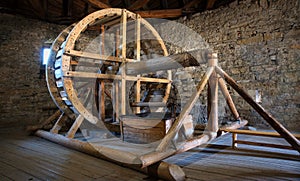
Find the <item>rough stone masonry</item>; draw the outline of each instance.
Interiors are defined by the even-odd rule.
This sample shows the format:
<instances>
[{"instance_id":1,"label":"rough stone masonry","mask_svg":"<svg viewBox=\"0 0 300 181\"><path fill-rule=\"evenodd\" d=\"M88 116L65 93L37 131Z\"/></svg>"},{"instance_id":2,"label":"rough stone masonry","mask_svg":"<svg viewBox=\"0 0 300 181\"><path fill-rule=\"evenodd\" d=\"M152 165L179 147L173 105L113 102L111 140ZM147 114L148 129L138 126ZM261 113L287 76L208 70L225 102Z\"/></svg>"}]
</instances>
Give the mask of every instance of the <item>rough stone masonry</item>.
<instances>
[{"instance_id":1,"label":"rough stone masonry","mask_svg":"<svg viewBox=\"0 0 300 181\"><path fill-rule=\"evenodd\" d=\"M211 48L218 52L220 66L240 84L267 110L279 121L288 128L294 131L300 131L300 34L300 6L298 0L284 1L286 0L260 0L258 1L248 0L236 1L224 7L218 9L197 14L189 18L181 18L178 22L182 23L189 27L201 35ZM251 125L258 127L267 127L268 125L233 89L229 89L240 114L244 119L248 120ZM192 80L197 81L205 71L204 67L199 68L187 68L184 70L190 72ZM228 109L223 101L220 101L220 119L232 119L229 115ZM181 87L188 87L190 79L184 76L177 76L175 81L180 82ZM182 70L178 70L176 75L180 75ZM185 99L189 98L189 94L185 94ZM204 115L207 113L203 112L199 115ZM200 102L200 104L205 104L205 101ZM192 36L190 41L194 41Z\"/></svg>"}]
</instances>

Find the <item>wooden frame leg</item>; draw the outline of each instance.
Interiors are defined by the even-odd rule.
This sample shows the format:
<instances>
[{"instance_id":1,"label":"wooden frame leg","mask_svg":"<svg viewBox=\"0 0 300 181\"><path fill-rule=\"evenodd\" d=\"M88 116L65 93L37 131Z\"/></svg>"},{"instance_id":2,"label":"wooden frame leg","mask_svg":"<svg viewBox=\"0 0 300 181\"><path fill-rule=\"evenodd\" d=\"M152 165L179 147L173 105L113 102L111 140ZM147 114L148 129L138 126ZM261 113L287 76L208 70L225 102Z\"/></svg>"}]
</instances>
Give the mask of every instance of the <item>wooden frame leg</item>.
<instances>
[{"instance_id":1,"label":"wooden frame leg","mask_svg":"<svg viewBox=\"0 0 300 181\"><path fill-rule=\"evenodd\" d=\"M55 133L57 134L62 127L63 123L68 119L68 115L67 117L64 113L62 114L61 115L58 119L55 124L50 131L51 133Z\"/></svg>"},{"instance_id":2,"label":"wooden frame leg","mask_svg":"<svg viewBox=\"0 0 300 181\"><path fill-rule=\"evenodd\" d=\"M57 111L44 121L40 124L38 125L29 126L25 129L28 131L35 131L39 129L41 129L52 121L57 118L62 114L60 110L57 110Z\"/></svg>"},{"instance_id":3,"label":"wooden frame leg","mask_svg":"<svg viewBox=\"0 0 300 181\"><path fill-rule=\"evenodd\" d=\"M84 119L84 117L80 114L76 119L69 131L67 132L66 137L69 138L74 138L75 134L79 128L82 123Z\"/></svg>"},{"instance_id":4,"label":"wooden frame leg","mask_svg":"<svg viewBox=\"0 0 300 181\"><path fill-rule=\"evenodd\" d=\"M219 82L219 86L222 93L224 97L231 112L236 120L240 120L240 117L238 112L236 108L230 95L224 80L223 78L219 78L218 80Z\"/></svg>"},{"instance_id":5,"label":"wooden frame leg","mask_svg":"<svg viewBox=\"0 0 300 181\"><path fill-rule=\"evenodd\" d=\"M220 67L216 66L215 68L218 74L225 79L225 80L241 97L251 106L256 110L258 114L259 114L276 130L286 141L290 143L292 147L300 153L300 141L291 133L278 121L260 105L256 103L248 93L231 78L227 73L223 71Z\"/></svg>"},{"instance_id":6,"label":"wooden frame leg","mask_svg":"<svg viewBox=\"0 0 300 181\"><path fill-rule=\"evenodd\" d=\"M237 149L237 142L236 144L237 138L237 133L232 133L232 149Z\"/></svg>"},{"instance_id":7,"label":"wooden frame leg","mask_svg":"<svg viewBox=\"0 0 300 181\"><path fill-rule=\"evenodd\" d=\"M200 82L197 87L197 91L194 92L189 100L186 104L185 106L178 117L174 122L172 126L167 134L162 140L160 144L158 146L156 150L156 151L161 152L165 150L171 142L174 137L178 132L182 125L184 120L189 113L199 97L200 93L201 93L207 83L209 78L214 70L214 67L208 67L207 71Z\"/></svg>"}]
</instances>

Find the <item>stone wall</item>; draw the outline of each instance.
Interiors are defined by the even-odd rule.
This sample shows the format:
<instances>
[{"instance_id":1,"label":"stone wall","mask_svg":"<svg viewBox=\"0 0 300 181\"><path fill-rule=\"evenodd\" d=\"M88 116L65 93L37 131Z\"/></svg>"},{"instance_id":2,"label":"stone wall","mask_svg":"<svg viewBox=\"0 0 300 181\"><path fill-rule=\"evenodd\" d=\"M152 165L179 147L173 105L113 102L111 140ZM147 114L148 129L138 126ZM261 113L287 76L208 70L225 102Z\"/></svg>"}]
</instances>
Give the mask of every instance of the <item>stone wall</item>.
<instances>
[{"instance_id":1,"label":"stone wall","mask_svg":"<svg viewBox=\"0 0 300 181\"><path fill-rule=\"evenodd\" d=\"M39 21L2 13L0 16L0 83L0 112L1 116L0 121L0 127L16 126L20 126L37 123L51 115L56 108L48 92L45 79L40 73L41 58L42 54L42 49L44 42L50 39L54 40L59 33L64 29L64 26L55 25Z\"/></svg>"},{"instance_id":2,"label":"stone wall","mask_svg":"<svg viewBox=\"0 0 300 181\"><path fill-rule=\"evenodd\" d=\"M293 0L289 1L281 0L272 1L262 0L258 1L248 0L236 1L226 6L215 10L197 14L189 18L183 18L178 21L189 27L201 35L211 48L218 52L220 66L239 83L244 87L253 98L261 96L261 105L283 124L292 130L296 131L300 131L300 72L300 15L299 0ZM269 125L243 100L239 97L237 93L230 89L233 98L242 117L248 120L251 125L258 127L265 127ZM201 76L204 72L203 66L199 68L194 68L184 69L192 75L194 80ZM223 101L221 104L220 118L228 117L228 112ZM191 37L188 41L193 41L193 37ZM177 76L176 81L181 79ZM182 36L186 39L189 36ZM179 75L182 70L176 73Z\"/></svg>"}]
</instances>

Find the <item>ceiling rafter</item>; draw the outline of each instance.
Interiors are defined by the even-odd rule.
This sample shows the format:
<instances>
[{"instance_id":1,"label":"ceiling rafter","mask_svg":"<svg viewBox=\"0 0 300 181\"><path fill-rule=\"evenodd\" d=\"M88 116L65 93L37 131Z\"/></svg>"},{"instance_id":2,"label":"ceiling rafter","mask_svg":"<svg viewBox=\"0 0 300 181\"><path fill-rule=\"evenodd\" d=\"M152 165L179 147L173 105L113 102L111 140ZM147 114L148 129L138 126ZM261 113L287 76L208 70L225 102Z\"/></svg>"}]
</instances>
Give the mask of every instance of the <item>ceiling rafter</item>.
<instances>
[{"instance_id":1,"label":"ceiling rafter","mask_svg":"<svg viewBox=\"0 0 300 181\"><path fill-rule=\"evenodd\" d=\"M111 8L111 6L110 5L103 2L99 0L84 0L93 6L97 8L103 9L106 8Z\"/></svg>"},{"instance_id":2,"label":"ceiling rafter","mask_svg":"<svg viewBox=\"0 0 300 181\"><path fill-rule=\"evenodd\" d=\"M141 11L135 11L135 13L139 14L141 17L146 18L176 18L182 16L182 9L168 9L166 10L157 10Z\"/></svg>"},{"instance_id":3,"label":"ceiling rafter","mask_svg":"<svg viewBox=\"0 0 300 181\"><path fill-rule=\"evenodd\" d=\"M216 1L217 0L208 0L207 2L206 9L212 9Z\"/></svg>"},{"instance_id":4,"label":"ceiling rafter","mask_svg":"<svg viewBox=\"0 0 300 181\"><path fill-rule=\"evenodd\" d=\"M141 8L149 2L151 0L136 0L133 4L128 7L129 10L134 11Z\"/></svg>"},{"instance_id":5,"label":"ceiling rafter","mask_svg":"<svg viewBox=\"0 0 300 181\"><path fill-rule=\"evenodd\" d=\"M187 9L197 5L202 1L204 0L193 0L189 2L184 5L183 9Z\"/></svg>"}]
</instances>

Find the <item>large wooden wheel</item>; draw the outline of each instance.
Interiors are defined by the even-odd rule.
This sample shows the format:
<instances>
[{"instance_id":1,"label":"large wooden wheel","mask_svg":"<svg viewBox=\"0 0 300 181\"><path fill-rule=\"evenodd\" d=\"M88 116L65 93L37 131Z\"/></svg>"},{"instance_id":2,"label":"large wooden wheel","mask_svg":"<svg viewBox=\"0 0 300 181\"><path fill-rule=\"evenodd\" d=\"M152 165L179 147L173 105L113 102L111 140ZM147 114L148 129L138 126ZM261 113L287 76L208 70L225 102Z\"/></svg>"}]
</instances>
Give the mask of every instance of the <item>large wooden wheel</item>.
<instances>
[{"instance_id":1,"label":"large wooden wheel","mask_svg":"<svg viewBox=\"0 0 300 181\"><path fill-rule=\"evenodd\" d=\"M140 112L139 106L152 105L147 102L140 103L143 99L141 95L143 84L152 83L163 84L164 88L162 103L154 103L153 106L163 106L167 101L171 88L171 71L167 70L157 75L155 71L151 73L127 74L127 67L129 62L133 62L146 61L152 58L150 54L141 57L141 50L144 53L153 48L149 42L158 46L160 50L154 53L156 57L168 55L167 49L156 30L145 20L138 15L126 10L110 8L98 11L87 16L75 25L68 28L58 37L52 49L52 58L49 59L47 77L48 86L51 94L57 104L63 112L73 116L73 113L82 115L85 119L94 124L100 120L104 121L107 116L105 108L108 104L106 102L109 98L114 111L111 116L115 122L118 122L120 116L130 114L133 108L135 114ZM90 44L80 45L85 39L85 33L90 33L90 29L101 31L100 40L96 38ZM130 104L128 98L129 94L130 86L135 86L134 97L135 101ZM66 38L67 31L71 31ZM135 107L130 109L131 104Z\"/></svg>"}]
</instances>

